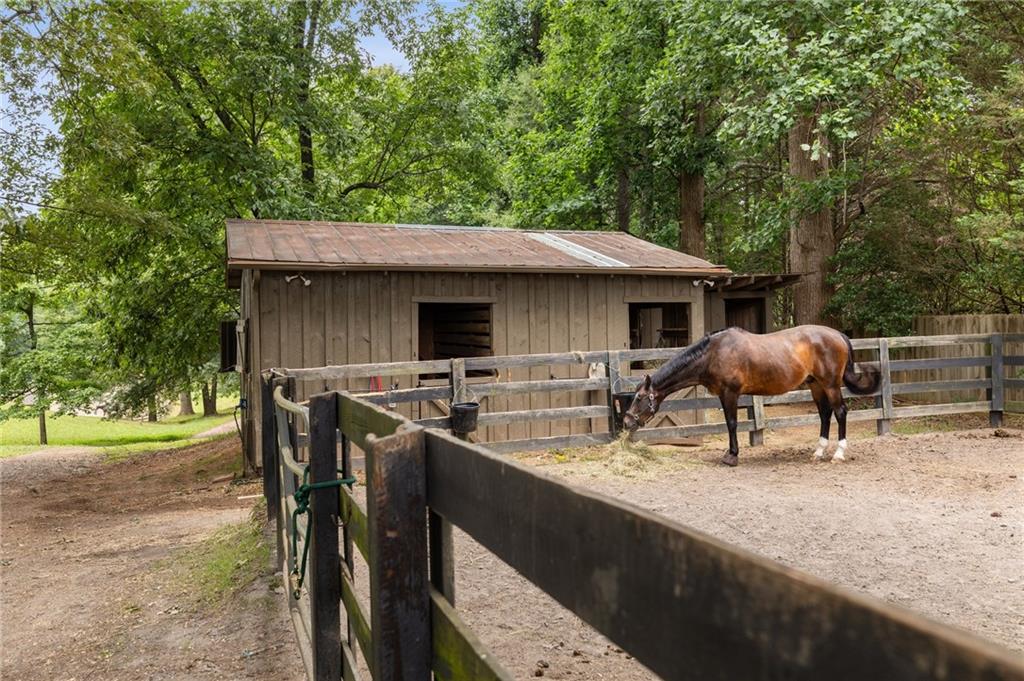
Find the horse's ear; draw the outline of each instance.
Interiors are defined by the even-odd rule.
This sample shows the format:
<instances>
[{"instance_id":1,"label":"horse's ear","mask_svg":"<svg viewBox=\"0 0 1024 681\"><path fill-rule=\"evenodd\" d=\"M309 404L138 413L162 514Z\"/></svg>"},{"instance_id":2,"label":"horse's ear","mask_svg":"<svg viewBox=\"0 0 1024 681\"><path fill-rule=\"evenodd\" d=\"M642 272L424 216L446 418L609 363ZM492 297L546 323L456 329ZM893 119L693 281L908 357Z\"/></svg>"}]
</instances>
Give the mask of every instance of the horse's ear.
<instances>
[{"instance_id":1,"label":"horse's ear","mask_svg":"<svg viewBox=\"0 0 1024 681\"><path fill-rule=\"evenodd\" d=\"M651 387L651 378L649 374L645 374L643 384L644 388L649 390Z\"/></svg>"}]
</instances>

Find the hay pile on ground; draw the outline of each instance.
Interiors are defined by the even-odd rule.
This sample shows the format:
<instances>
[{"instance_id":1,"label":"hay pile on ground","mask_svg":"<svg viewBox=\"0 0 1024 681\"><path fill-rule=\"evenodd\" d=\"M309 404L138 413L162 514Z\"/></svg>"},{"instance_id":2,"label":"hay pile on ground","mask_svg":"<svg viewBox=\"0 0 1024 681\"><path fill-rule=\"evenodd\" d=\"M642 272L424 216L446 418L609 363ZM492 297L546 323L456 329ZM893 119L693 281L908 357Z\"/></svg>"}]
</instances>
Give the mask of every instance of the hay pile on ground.
<instances>
[{"instance_id":1,"label":"hay pile on ground","mask_svg":"<svg viewBox=\"0 0 1024 681\"><path fill-rule=\"evenodd\" d=\"M631 477L647 469L649 465L655 458L655 452L644 442L630 440L630 433L624 431L616 440L606 445L607 465L614 473L627 477Z\"/></svg>"}]
</instances>

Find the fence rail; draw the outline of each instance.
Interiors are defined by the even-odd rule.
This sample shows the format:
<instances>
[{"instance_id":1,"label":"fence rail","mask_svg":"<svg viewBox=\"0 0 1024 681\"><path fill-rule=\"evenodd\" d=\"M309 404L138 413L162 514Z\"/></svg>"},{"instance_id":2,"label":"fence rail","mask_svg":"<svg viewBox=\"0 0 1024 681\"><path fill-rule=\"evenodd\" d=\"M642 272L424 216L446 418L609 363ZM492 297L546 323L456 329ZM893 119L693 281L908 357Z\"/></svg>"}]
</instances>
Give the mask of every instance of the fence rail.
<instances>
[{"instance_id":1,"label":"fence rail","mask_svg":"<svg viewBox=\"0 0 1024 681\"><path fill-rule=\"evenodd\" d=\"M679 347L641 350L575 352L357 365L276 371L295 380L312 381L379 376L447 375L448 384L360 394L361 399L383 406L435 400L447 402L501 395L541 395L559 392L591 394L591 405L481 412L478 422L482 428L510 424L589 420L591 432L488 442L493 451L507 452L590 445L609 442L617 436L619 427L614 412L613 394L635 390L641 378L630 376L628 366L635 361L668 359L679 351ZM875 420L877 433L890 432L893 419L989 411L992 426L1001 425L1007 391L1024 389L1024 355L1004 355L1007 344L1024 342L1024 334L995 333L885 338L853 339L851 344L881 369L882 379L872 406L850 410L849 421ZM777 416L766 414L765 406L812 403L810 390L798 390L775 396L742 396L739 405L746 410L747 419L739 423L739 429L749 433L751 445L763 442L765 429L803 426L817 423L817 414ZM717 397L670 397L661 405L661 412L690 412L702 414L695 424L642 429L634 436L641 440L658 440L726 433L726 423L703 423L702 410L718 408ZM477 370L547 367L588 363L599 377L500 381L500 373L491 382L467 382L466 371ZM986 355L913 359L892 358L908 349L946 348L956 346L987 348ZM948 394L952 389L975 399L936 404L897 406L894 397L937 393ZM918 380L914 377L924 371L962 369L984 370L985 377L953 380ZM451 427L447 415L416 420L423 426L441 428ZM858 397L843 388L845 397Z\"/></svg>"},{"instance_id":2,"label":"fence rail","mask_svg":"<svg viewBox=\"0 0 1024 681\"><path fill-rule=\"evenodd\" d=\"M569 484L508 460L491 450L425 427L350 394L334 392L313 396L306 411L289 400L290 378L264 377L264 426L275 440L265 489L278 529L280 560L288 565L289 493L296 481L295 468L308 466L312 482L330 481L350 473L353 444L365 451L367 480L365 506L346 487L313 489L309 532L312 542L306 594L292 605L293 620L311 681L358 680L360 656L374 681L409 681L513 678L457 615L451 529L456 526L664 679L780 678L795 679L954 679L1024 681L1024 663L1003 648L874 599L850 593L639 508ZM362 607L352 574L355 549L365 557L369 573L369 609ZM306 429L305 461L295 459L299 430Z\"/></svg>"}]
</instances>

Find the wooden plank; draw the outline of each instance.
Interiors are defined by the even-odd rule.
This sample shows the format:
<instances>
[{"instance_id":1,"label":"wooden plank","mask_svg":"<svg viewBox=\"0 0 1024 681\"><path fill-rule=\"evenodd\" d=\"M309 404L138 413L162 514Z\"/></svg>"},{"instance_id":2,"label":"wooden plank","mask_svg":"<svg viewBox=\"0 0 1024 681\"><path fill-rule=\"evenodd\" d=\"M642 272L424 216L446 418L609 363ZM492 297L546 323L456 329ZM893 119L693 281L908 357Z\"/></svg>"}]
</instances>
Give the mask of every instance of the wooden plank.
<instances>
[{"instance_id":1,"label":"wooden plank","mask_svg":"<svg viewBox=\"0 0 1024 681\"><path fill-rule=\"evenodd\" d=\"M365 558L369 559L368 530L368 524L366 512L362 509L350 490L345 487L340 490L341 513L340 517L352 540Z\"/></svg>"},{"instance_id":2,"label":"wooden plank","mask_svg":"<svg viewBox=\"0 0 1024 681\"><path fill-rule=\"evenodd\" d=\"M608 408L608 431L612 436L617 436L619 428L616 413L614 395L616 389L619 383L621 366L619 351L609 351L608 356L608 361L606 365L606 374L608 382L608 386L606 390L606 401Z\"/></svg>"},{"instance_id":3,"label":"wooden plank","mask_svg":"<svg viewBox=\"0 0 1024 681\"><path fill-rule=\"evenodd\" d=\"M470 402L466 384L466 378L465 359L451 359L450 379L451 397L453 403Z\"/></svg>"},{"instance_id":4,"label":"wooden plank","mask_svg":"<svg viewBox=\"0 0 1024 681\"><path fill-rule=\"evenodd\" d=\"M980 356L978 357L957 357L922 359L900 360L890 361L890 367L891 371L903 371L938 368L968 367L979 366L988 366L990 362L990 358L986 356Z\"/></svg>"},{"instance_id":5,"label":"wooden plank","mask_svg":"<svg viewBox=\"0 0 1024 681\"><path fill-rule=\"evenodd\" d=\"M376 681L417 681L429 679L431 663L430 611L428 566L425 453L422 429L417 428L381 438L367 437L367 502L370 552L371 628L373 635L373 676Z\"/></svg>"},{"instance_id":6,"label":"wooden plank","mask_svg":"<svg viewBox=\"0 0 1024 681\"><path fill-rule=\"evenodd\" d=\"M377 678L374 672L375 666L374 645L368 618L358 600L350 573L344 567L340 572L341 597L348 619L352 626L353 633L373 678Z\"/></svg>"},{"instance_id":7,"label":"wooden plank","mask_svg":"<svg viewBox=\"0 0 1024 681\"><path fill-rule=\"evenodd\" d=\"M542 276L529 278L529 352L533 354L542 354L550 352L549 340L550 336L549 287L549 277ZM528 408L532 410L548 408L552 406L549 392L530 391ZM551 423L546 421L532 423L528 434L531 438L551 436ZM533 381L550 379L550 372L546 366L530 367L528 378Z\"/></svg>"},{"instance_id":8,"label":"wooden plank","mask_svg":"<svg viewBox=\"0 0 1024 681\"><path fill-rule=\"evenodd\" d=\"M988 401L978 401L976 402L968 402L949 404L926 405L903 407L898 407L893 410L893 416L897 418L964 413L969 413L987 411L991 410L991 403Z\"/></svg>"},{"instance_id":9,"label":"wooden plank","mask_svg":"<svg viewBox=\"0 0 1024 681\"><path fill-rule=\"evenodd\" d=\"M571 277L566 275L552 275L549 279L548 289L549 305L549 331L548 350L569 349L571 340L568 326L569 316L569 290L571 283ZM564 365L554 365L547 367L546 372L551 379L571 381L588 380L571 378L571 368ZM557 408L571 406L570 394L556 389L550 396L549 406ZM572 434L571 423L554 422L550 424L550 436L562 436Z\"/></svg>"},{"instance_id":10,"label":"wooden plank","mask_svg":"<svg viewBox=\"0 0 1024 681\"><path fill-rule=\"evenodd\" d=\"M390 403L409 403L437 399L450 400L452 396L450 386L410 388L382 392L362 393L354 393L353 396L373 404L382 405Z\"/></svg>"},{"instance_id":11,"label":"wooden plank","mask_svg":"<svg viewBox=\"0 0 1024 681\"><path fill-rule=\"evenodd\" d=\"M578 352L556 353L549 353L533 355L513 355L467 359L466 370L477 370L511 368L516 368L545 365L563 365L584 364L603 361L604 351L580 351Z\"/></svg>"},{"instance_id":12,"label":"wooden plank","mask_svg":"<svg viewBox=\"0 0 1024 681\"><path fill-rule=\"evenodd\" d=\"M544 409L533 411L526 410L522 411L488 413L479 415L478 421L481 426L532 422L539 421L565 420L579 418L586 418L607 417L611 411L607 406L588 406Z\"/></svg>"},{"instance_id":13,"label":"wooden plank","mask_svg":"<svg viewBox=\"0 0 1024 681\"><path fill-rule=\"evenodd\" d=\"M514 677L492 655L474 633L463 621L441 593L433 589L430 594L431 602L432 646L432 667L436 678L442 681L511 681Z\"/></svg>"},{"instance_id":14,"label":"wooden plank","mask_svg":"<svg viewBox=\"0 0 1024 681\"><path fill-rule=\"evenodd\" d=\"M940 391L963 390L976 390L988 388L991 384L989 380L985 379L970 380L931 381L908 383L897 383L892 385L892 390L893 394L919 393Z\"/></svg>"},{"instance_id":15,"label":"wooden plank","mask_svg":"<svg viewBox=\"0 0 1024 681\"><path fill-rule=\"evenodd\" d=\"M665 679L885 679L889 681L1024 679L1024 666L1015 654L988 642L869 597L841 590L823 581L728 544L627 503L560 481L437 431L426 432L428 504L518 572Z\"/></svg>"},{"instance_id":16,"label":"wooden plank","mask_svg":"<svg viewBox=\"0 0 1024 681\"><path fill-rule=\"evenodd\" d=\"M308 584L311 607L311 622L314 681L335 681L342 676L341 657L338 653L341 642L340 600L341 596L339 543L336 520L340 515L338 488L324 488L312 490L309 520L311 527L310 563L308 567ZM314 483L337 479L337 436L338 416L337 393L331 392L312 396L309 407L310 413L310 481Z\"/></svg>"},{"instance_id":17,"label":"wooden plank","mask_svg":"<svg viewBox=\"0 0 1024 681\"><path fill-rule=\"evenodd\" d=\"M555 436L543 438L536 438L490 442L485 445L487 449L497 453L506 453L575 447L584 447L602 444L606 444L612 440L612 436L608 433L584 433L580 434Z\"/></svg>"},{"instance_id":18,"label":"wooden plank","mask_svg":"<svg viewBox=\"0 0 1024 681\"><path fill-rule=\"evenodd\" d=\"M356 503L349 487L342 487L339 491L339 521L342 527L343 569L350 575L354 575L354 559L355 555L353 530L359 519L363 521L361 525L364 546L367 538L365 515ZM346 611L345 621L346 625L345 637L342 647L342 660L343 676L346 681L353 681L357 675L355 660L352 650L354 622ZM342 477L353 477L350 440L345 435L340 435L341 465ZM368 548L364 555L368 555Z\"/></svg>"},{"instance_id":19,"label":"wooden plank","mask_svg":"<svg viewBox=\"0 0 1024 681\"><path fill-rule=\"evenodd\" d=\"M493 383L473 384L472 389L477 396L514 394L523 393L558 392L567 391L585 391L608 388L607 378L598 378L596 379L561 379L537 380L503 383Z\"/></svg>"},{"instance_id":20,"label":"wooden plank","mask_svg":"<svg viewBox=\"0 0 1024 681\"><path fill-rule=\"evenodd\" d=\"M643 429L637 431L633 434L633 439L642 441L675 438L679 438L728 432L727 425L723 422L711 423L666 427ZM753 429L754 425L752 421L742 420L737 423L737 432L747 432Z\"/></svg>"},{"instance_id":21,"label":"wooden plank","mask_svg":"<svg viewBox=\"0 0 1024 681\"><path fill-rule=\"evenodd\" d=\"M887 338L878 339L879 366L880 376L880 392L875 401L875 406L882 409L883 414L876 424L876 433L881 436L891 432L891 421L893 414L892 372L895 364L900 362L890 362L890 355Z\"/></svg>"},{"instance_id":22,"label":"wooden plank","mask_svg":"<svg viewBox=\"0 0 1024 681\"><path fill-rule=\"evenodd\" d=\"M378 406L355 399L348 393L339 393L339 427L343 434L361 449L365 449L368 435L375 435L379 437L391 435L403 424L410 422L401 415L387 411Z\"/></svg>"},{"instance_id":23,"label":"wooden plank","mask_svg":"<svg viewBox=\"0 0 1024 681\"><path fill-rule=\"evenodd\" d=\"M399 376L409 374L447 373L449 368L449 360L424 360L426 361L403 362L370 363L312 368L289 369L287 373L299 380L334 380L348 378L359 378L375 376Z\"/></svg>"},{"instance_id":24,"label":"wooden plank","mask_svg":"<svg viewBox=\"0 0 1024 681\"><path fill-rule=\"evenodd\" d=\"M749 433L749 444L752 446L758 446L764 444L764 430L766 421L764 407L764 397L759 395L752 396L752 406L748 408L748 418L753 421L754 425L753 429Z\"/></svg>"},{"instance_id":25,"label":"wooden plank","mask_svg":"<svg viewBox=\"0 0 1024 681\"><path fill-rule=\"evenodd\" d=\"M1009 389L1024 389L1024 379L1004 379L1004 388Z\"/></svg>"},{"instance_id":26,"label":"wooden plank","mask_svg":"<svg viewBox=\"0 0 1024 681\"><path fill-rule=\"evenodd\" d=\"M896 337L887 339L890 348L924 347L958 345L969 343L986 343L990 341L992 334L986 333L975 333L973 334L945 335L906 337Z\"/></svg>"},{"instance_id":27,"label":"wooden plank","mask_svg":"<svg viewBox=\"0 0 1024 681\"><path fill-rule=\"evenodd\" d=\"M1024 366L1024 356L1004 356L1004 365L1009 366Z\"/></svg>"},{"instance_id":28,"label":"wooden plank","mask_svg":"<svg viewBox=\"0 0 1024 681\"><path fill-rule=\"evenodd\" d=\"M1000 427L1003 423L1004 397L1005 393L1004 387L1003 340L1001 336L996 335L992 337L991 347L991 368L990 373L991 389L987 395L991 403L990 412L990 427Z\"/></svg>"},{"instance_id":29,"label":"wooden plank","mask_svg":"<svg viewBox=\"0 0 1024 681\"><path fill-rule=\"evenodd\" d=\"M272 375L262 373L260 377L261 395L261 447L263 474L263 491L267 504L268 519L272 519L279 502L280 497L278 476L276 420L274 410Z\"/></svg>"}]
</instances>

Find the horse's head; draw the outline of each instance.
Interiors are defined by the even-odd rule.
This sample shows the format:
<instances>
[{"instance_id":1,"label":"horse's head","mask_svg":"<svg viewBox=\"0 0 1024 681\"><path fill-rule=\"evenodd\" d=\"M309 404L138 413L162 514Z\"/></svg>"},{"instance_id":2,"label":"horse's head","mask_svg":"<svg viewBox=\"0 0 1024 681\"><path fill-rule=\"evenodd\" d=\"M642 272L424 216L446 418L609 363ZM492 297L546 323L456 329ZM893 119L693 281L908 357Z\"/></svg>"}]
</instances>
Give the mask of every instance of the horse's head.
<instances>
[{"instance_id":1,"label":"horse's head","mask_svg":"<svg viewBox=\"0 0 1024 681\"><path fill-rule=\"evenodd\" d=\"M652 386L650 375L645 375L643 381L635 393L629 408L623 418L623 424L627 431L632 432L645 425L652 418L659 408L664 396L658 394Z\"/></svg>"}]
</instances>

